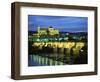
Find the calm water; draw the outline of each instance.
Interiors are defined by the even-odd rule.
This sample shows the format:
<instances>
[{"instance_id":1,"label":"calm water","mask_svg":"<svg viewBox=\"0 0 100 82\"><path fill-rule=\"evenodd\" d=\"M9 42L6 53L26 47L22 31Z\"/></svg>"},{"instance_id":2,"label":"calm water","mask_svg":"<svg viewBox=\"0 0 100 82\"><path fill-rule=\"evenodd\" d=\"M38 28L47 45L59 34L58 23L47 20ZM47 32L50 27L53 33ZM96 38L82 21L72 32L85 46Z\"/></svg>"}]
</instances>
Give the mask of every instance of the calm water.
<instances>
[{"instance_id":1,"label":"calm water","mask_svg":"<svg viewBox=\"0 0 100 82\"><path fill-rule=\"evenodd\" d=\"M47 58L49 57L45 57L38 55L36 55L32 54L34 55L29 55L28 59L29 57L28 62L28 66L47 66L58 65L62 65L69 64L73 63L73 58L69 57L67 57L66 61L65 59L66 63L64 63L64 59L52 57L50 58L51 57Z\"/></svg>"}]
</instances>

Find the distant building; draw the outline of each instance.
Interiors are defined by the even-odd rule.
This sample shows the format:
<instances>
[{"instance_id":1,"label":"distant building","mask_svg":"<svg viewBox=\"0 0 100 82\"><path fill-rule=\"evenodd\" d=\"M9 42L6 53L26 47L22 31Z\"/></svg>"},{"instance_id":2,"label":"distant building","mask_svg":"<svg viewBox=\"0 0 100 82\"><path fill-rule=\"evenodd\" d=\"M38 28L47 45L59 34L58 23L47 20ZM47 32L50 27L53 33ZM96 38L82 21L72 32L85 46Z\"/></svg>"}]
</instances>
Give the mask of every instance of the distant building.
<instances>
[{"instance_id":1,"label":"distant building","mask_svg":"<svg viewBox=\"0 0 100 82\"><path fill-rule=\"evenodd\" d=\"M42 28L38 27L37 33L39 34L37 35L47 35L48 33L47 34L47 29L46 28Z\"/></svg>"},{"instance_id":2,"label":"distant building","mask_svg":"<svg viewBox=\"0 0 100 82\"><path fill-rule=\"evenodd\" d=\"M43 28L38 27L37 34L40 35L59 35L59 30L54 29L53 27Z\"/></svg>"}]
</instances>

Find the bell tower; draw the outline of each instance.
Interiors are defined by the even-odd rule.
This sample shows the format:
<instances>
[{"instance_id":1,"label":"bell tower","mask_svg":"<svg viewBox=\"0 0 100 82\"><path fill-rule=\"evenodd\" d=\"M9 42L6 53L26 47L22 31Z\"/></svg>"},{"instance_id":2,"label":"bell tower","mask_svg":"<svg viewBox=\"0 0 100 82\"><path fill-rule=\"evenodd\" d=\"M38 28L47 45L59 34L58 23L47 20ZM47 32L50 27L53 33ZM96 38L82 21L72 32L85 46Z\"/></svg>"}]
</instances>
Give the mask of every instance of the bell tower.
<instances>
[{"instance_id":1,"label":"bell tower","mask_svg":"<svg viewBox=\"0 0 100 82\"><path fill-rule=\"evenodd\" d=\"M38 33L40 33L40 26L38 24Z\"/></svg>"}]
</instances>

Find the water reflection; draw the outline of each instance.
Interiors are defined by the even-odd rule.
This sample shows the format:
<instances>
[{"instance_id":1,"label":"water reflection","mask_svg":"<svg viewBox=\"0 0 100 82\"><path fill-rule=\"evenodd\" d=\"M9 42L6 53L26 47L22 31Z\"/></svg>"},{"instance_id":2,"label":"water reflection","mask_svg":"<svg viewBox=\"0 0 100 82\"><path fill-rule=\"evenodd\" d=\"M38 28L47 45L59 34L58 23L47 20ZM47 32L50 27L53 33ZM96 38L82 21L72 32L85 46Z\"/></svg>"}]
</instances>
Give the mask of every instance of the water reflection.
<instances>
[{"instance_id":1,"label":"water reflection","mask_svg":"<svg viewBox=\"0 0 100 82\"><path fill-rule=\"evenodd\" d=\"M65 45L56 46L57 45L52 46L51 44L46 45L48 44L38 45L37 47L34 43L34 46L29 46L29 51L30 49L29 53L28 58L28 66L45 66L60 65L64 65L69 64L67 65L76 64L85 64L89 63L87 61L87 45L85 44L80 47L81 46L77 46L77 43L74 43L73 46L71 46L72 44L68 47L65 47Z\"/></svg>"}]
</instances>

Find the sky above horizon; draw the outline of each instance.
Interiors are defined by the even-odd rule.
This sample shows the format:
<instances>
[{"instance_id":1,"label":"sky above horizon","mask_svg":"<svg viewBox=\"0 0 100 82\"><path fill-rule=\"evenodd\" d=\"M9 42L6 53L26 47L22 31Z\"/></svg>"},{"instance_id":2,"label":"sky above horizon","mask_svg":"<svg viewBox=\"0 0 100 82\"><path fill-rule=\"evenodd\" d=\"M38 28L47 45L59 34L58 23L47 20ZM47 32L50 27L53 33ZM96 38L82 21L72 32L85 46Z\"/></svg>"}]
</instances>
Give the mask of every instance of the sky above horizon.
<instances>
[{"instance_id":1,"label":"sky above horizon","mask_svg":"<svg viewBox=\"0 0 100 82\"><path fill-rule=\"evenodd\" d=\"M87 32L88 30L88 17L78 17L64 16L49 16L43 15L45 16L41 15L28 15L28 31L37 31L38 26L40 26L42 28L47 28L51 26L55 29L59 30L61 32Z\"/></svg>"}]
</instances>

